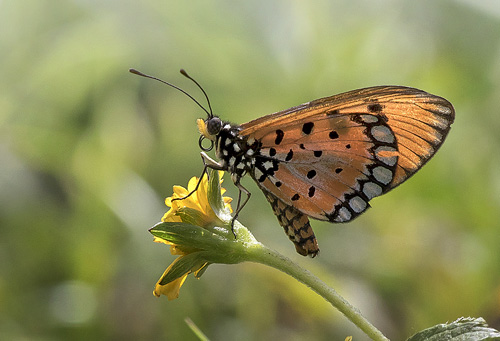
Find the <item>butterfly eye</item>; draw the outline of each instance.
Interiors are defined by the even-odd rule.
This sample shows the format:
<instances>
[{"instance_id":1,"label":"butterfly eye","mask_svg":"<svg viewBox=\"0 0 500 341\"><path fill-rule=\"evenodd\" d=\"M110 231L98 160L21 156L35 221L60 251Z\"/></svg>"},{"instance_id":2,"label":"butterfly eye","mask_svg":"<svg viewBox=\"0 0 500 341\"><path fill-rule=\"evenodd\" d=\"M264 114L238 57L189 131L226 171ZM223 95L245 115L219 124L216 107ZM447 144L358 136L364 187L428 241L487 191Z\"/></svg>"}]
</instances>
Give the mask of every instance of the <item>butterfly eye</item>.
<instances>
[{"instance_id":1,"label":"butterfly eye","mask_svg":"<svg viewBox=\"0 0 500 341\"><path fill-rule=\"evenodd\" d=\"M220 131L222 127L222 121L217 117L212 117L207 120L206 123L207 132L211 135L217 135Z\"/></svg>"}]
</instances>

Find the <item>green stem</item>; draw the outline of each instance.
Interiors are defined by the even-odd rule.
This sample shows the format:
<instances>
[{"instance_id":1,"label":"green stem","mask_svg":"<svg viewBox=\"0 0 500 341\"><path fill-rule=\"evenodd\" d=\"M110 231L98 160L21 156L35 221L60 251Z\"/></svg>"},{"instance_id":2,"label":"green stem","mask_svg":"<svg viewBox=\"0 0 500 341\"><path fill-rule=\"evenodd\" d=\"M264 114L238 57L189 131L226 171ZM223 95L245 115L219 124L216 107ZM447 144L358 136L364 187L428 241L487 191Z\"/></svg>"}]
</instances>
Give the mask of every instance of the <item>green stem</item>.
<instances>
[{"instance_id":1,"label":"green stem","mask_svg":"<svg viewBox=\"0 0 500 341\"><path fill-rule=\"evenodd\" d=\"M277 269L293 277L308 286L318 294L328 301L368 336L373 340L381 340L388 341L388 339L365 318L361 314L358 309L353 306L348 302L333 289L328 286L318 278L308 271L302 268L284 256L273 250L269 249L261 244L259 244L247 249L247 260L263 264Z\"/></svg>"},{"instance_id":2,"label":"green stem","mask_svg":"<svg viewBox=\"0 0 500 341\"><path fill-rule=\"evenodd\" d=\"M184 321L193 332L198 338L201 341L209 341L208 337L201 331L191 319L187 317Z\"/></svg>"}]
</instances>

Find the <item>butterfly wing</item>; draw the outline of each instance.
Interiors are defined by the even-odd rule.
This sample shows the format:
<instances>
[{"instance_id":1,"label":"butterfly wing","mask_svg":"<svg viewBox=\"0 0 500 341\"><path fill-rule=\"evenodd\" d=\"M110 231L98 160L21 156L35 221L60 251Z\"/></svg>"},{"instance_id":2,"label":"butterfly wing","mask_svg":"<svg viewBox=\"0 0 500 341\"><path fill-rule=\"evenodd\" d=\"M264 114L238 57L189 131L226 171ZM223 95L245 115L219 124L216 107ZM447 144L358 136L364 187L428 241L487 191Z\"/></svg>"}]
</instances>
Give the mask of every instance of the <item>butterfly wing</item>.
<instances>
[{"instance_id":1,"label":"butterfly wing","mask_svg":"<svg viewBox=\"0 0 500 341\"><path fill-rule=\"evenodd\" d=\"M389 86L362 89L313 101L291 109L266 116L242 125L240 134L257 141L260 147L255 156L255 166L251 175L266 194L280 223L295 244L299 253L315 255L319 250L307 217L335 222L348 222L369 208L369 200L388 191L407 179L429 160L442 143L454 118L454 110L450 103L441 98L413 88ZM284 212L294 219L283 219Z\"/></svg>"},{"instance_id":2,"label":"butterfly wing","mask_svg":"<svg viewBox=\"0 0 500 341\"><path fill-rule=\"evenodd\" d=\"M347 92L309 102L296 107L259 118L242 125L241 134L258 137L296 122L303 122L307 120L312 120L328 113L337 113L341 115L350 115L358 113L371 114L384 117L388 125L393 131L397 139L399 159L396 172L390 188L395 187L410 177L432 157L444 141L454 120L455 112L452 104L445 99L414 88L399 86L377 86Z\"/></svg>"}]
</instances>

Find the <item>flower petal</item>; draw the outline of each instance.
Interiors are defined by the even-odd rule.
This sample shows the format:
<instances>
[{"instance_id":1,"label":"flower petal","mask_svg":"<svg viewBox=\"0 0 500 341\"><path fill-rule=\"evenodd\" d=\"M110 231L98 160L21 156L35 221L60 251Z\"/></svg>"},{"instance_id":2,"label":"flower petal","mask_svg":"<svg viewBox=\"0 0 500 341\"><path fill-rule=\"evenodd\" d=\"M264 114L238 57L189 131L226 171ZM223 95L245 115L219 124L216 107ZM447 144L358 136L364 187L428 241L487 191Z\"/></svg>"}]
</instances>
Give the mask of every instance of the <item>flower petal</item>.
<instances>
[{"instance_id":1,"label":"flower petal","mask_svg":"<svg viewBox=\"0 0 500 341\"><path fill-rule=\"evenodd\" d=\"M167 296L168 300L172 300L178 298L180 289L184 282L187 277L188 273L187 273L182 276L164 285L159 284L159 282L156 284L153 293L156 297L160 297L162 294L166 296Z\"/></svg>"},{"instance_id":2,"label":"flower petal","mask_svg":"<svg viewBox=\"0 0 500 341\"><path fill-rule=\"evenodd\" d=\"M186 196L188 193L189 195L189 191L183 187L178 185L174 185L173 188L174 195L172 196L179 198Z\"/></svg>"},{"instance_id":3,"label":"flower petal","mask_svg":"<svg viewBox=\"0 0 500 341\"><path fill-rule=\"evenodd\" d=\"M174 245L173 243L161 238L154 236L154 240L153 241L157 243L163 243L169 245Z\"/></svg>"}]
</instances>

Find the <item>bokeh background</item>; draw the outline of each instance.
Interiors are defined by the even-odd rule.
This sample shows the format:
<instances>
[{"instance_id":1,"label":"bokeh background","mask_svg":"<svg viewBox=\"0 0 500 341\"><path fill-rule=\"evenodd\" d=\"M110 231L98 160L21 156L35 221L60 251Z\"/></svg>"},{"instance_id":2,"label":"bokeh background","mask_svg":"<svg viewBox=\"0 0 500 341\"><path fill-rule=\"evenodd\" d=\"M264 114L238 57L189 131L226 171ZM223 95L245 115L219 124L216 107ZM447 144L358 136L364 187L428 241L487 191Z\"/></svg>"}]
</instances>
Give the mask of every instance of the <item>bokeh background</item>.
<instances>
[{"instance_id":1,"label":"bokeh background","mask_svg":"<svg viewBox=\"0 0 500 341\"><path fill-rule=\"evenodd\" d=\"M258 240L292 258L334 287L390 338L399 341L422 329L464 316L484 317L491 326L500 329L500 3L496 0L401 1L397 0L294 1L274 0L241 1L223 0L161 1L33 0L1 0L0 5L0 338L5 340L122 339L196 340L184 321L187 316L213 340L341 340L352 334L355 340L366 339L357 328L306 287L283 274L256 264L212 265L200 280L189 277L176 301L152 296L153 285L173 258L166 246L154 243L147 229L160 220L166 208L162 202L176 184L184 185L202 170L195 120L204 113L181 93L160 84L128 73L130 66L177 84L204 103L203 96L195 86L177 72L183 67L206 88L216 113L226 119L240 123L317 98L365 86L388 84L413 86L446 97L456 107L456 122L438 155L413 178L393 192L372 201L373 209L347 226L313 222L322 252L313 260L297 255L252 179L243 182L254 194L239 219L252 230ZM233 197L238 193L226 175L225 186Z\"/></svg>"}]
</instances>

